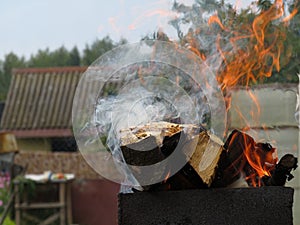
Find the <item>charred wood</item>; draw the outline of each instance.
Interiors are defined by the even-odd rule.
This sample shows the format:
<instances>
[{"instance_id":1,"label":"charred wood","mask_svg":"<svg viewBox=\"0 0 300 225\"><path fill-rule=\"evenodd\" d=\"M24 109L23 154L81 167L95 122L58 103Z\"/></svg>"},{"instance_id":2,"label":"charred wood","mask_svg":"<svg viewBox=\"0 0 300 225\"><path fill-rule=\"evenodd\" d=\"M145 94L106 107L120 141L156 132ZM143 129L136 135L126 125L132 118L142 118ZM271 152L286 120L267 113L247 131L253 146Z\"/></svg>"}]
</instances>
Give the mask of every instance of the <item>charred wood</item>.
<instances>
[{"instance_id":1,"label":"charred wood","mask_svg":"<svg viewBox=\"0 0 300 225\"><path fill-rule=\"evenodd\" d=\"M297 167L298 159L291 154L287 154L283 156L277 165L276 165L274 170L272 171L271 176L267 176L263 177L264 184L267 186L281 186L285 185L286 181L288 181L294 178L294 177L291 173L291 171L296 169Z\"/></svg>"}]
</instances>

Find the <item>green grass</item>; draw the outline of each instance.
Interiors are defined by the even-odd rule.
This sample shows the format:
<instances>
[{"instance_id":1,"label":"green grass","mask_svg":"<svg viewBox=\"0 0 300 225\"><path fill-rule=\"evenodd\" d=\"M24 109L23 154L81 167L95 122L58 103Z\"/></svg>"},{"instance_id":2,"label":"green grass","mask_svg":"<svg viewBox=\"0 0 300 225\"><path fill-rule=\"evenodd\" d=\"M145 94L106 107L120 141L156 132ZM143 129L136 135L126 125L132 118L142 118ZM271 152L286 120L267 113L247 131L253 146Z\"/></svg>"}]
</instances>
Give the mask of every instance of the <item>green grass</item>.
<instances>
[{"instance_id":1,"label":"green grass","mask_svg":"<svg viewBox=\"0 0 300 225\"><path fill-rule=\"evenodd\" d=\"M15 225L15 222L12 220L7 216L4 221L3 225ZM1 218L1 214L0 216Z\"/></svg>"}]
</instances>

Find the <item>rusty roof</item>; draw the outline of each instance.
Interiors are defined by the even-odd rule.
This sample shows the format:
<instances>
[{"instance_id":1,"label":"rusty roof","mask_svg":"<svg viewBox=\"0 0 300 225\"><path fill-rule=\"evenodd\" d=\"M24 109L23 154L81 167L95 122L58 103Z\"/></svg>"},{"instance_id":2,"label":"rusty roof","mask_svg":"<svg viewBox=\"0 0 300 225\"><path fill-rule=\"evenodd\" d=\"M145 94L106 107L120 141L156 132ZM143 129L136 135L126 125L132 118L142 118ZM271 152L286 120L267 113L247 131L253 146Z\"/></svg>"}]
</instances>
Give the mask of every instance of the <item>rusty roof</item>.
<instances>
[{"instance_id":1,"label":"rusty roof","mask_svg":"<svg viewBox=\"0 0 300 225\"><path fill-rule=\"evenodd\" d=\"M6 102L0 126L2 130L11 131L15 132L17 136L24 137L55 136L68 136L72 135L71 129L72 125L71 122L72 106L74 94L81 75L88 67L59 67L57 68L35 68L17 69L13 70L11 83Z\"/></svg>"}]
</instances>

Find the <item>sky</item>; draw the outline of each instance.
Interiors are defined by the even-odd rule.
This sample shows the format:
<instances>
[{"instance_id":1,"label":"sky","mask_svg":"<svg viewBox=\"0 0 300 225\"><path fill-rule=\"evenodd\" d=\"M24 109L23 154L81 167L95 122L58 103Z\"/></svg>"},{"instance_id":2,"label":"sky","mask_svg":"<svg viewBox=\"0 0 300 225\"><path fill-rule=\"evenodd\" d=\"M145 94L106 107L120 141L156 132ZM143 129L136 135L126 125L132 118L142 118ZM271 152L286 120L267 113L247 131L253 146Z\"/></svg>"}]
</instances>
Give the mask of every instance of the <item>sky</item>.
<instances>
[{"instance_id":1,"label":"sky","mask_svg":"<svg viewBox=\"0 0 300 225\"><path fill-rule=\"evenodd\" d=\"M115 41L118 41L121 37L125 38L131 43L138 42L144 35L155 32L160 28L167 31L170 36L175 35L175 30L168 26L167 22L174 16L170 10L172 5L173 0L71 0L0 0L0 60L3 60L6 54L13 52L20 56L30 57L30 55L36 53L38 49L44 49L48 47L51 51L64 45L66 48L70 49L76 45L81 51L86 44L90 44L98 38L100 39L108 35ZM244 5L250 1L242 0L229 0L235 5ZM178 2L185 2L189 3L193 0L182 0Z\"/></svg>"}]
</instances>

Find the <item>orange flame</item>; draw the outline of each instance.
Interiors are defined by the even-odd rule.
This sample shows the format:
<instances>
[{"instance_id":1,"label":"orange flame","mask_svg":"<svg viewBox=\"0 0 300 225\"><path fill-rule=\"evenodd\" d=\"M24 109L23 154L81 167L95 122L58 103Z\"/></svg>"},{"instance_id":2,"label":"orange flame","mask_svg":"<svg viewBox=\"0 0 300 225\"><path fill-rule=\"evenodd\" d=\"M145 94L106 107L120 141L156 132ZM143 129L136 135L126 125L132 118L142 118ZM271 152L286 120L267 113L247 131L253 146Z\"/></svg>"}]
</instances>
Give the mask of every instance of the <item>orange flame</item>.
<instances>
[{"instance_id":1,"label":"orange flame","mask_svg":"<svg viewBox=\"0 0 300 225\"><path fill-rule=\"evenodd\" d=\"M209 26L210 25L214 23L217 23L220 27L222 30L226 30L224 26L217 15L216 14L212 16L211 16L208 21Z\"/></svg>"},{"instance_id":2,"label":"orange flame","mask_svg":"<svg viewBox=\"0 0 300 225\"><path fill-rule=\"evenodd\" d=\"M291 14L286 17L281 21L285 22L289 22L298 12L298 9L295 8L291 13Z\"/></svg>"},{"instance_id":3,"label":"orange flame","mask_svg":"<svg viewBox=\"0 0 300 225\"><path fill-rule=\"evenodd\" d=\"M267 150L263 149L263 144L259 143L258 144L254 142L248 142L249 140L250 139L246 137L246 134L244 134L244 147L245 145L244 155L248 163L252 168L255 172L254 172L250 174L246 178L246 180L250 180L252 185L252 186L256 187L257 186L261 186L261 178L265 176L271 176L271 171L274 169L278 159L277 153L275 148L272 148Z\"/></svg>"},{"instance_id":4,"label":"orange flame","mask_svg":"<svg viewBox=\"0 0 300 225\"><path fill-rule=\"evenodd\" d=\"M262 12L254 19L252 24L246 25L241 31L231 30L223 25L221 21L217 15L211 16L208 21L208 25L216 24L221 28L222 32L227 32L230 36L229 42L232 47L232 50L228 51L222 48L222 44L220 38L217 39L217 48L224 62L224 67L218 73L217 78L223 89L240 84L248 86L251 82L255 82L265 77L270 77L274 68L278 71L280 70L280 55L283 50L283 44L286 38L284 31L283 31L275 27L271 32L269 29L270 25L275 21L279 19L285 23L295 16L298 11L296 9L288 16L284 18L284 5L282 0L278 0L267 10ZM246 44L239 44L242 42Z\"/></svg>"},{"instance_id":5,"label":"orange flame","mask_svg":"<svg viewBox=\"0 0 300 225\"><path fill-rule=\"evenodd\" d=\"M256 83L257 81L271 76L274 69L280 71L280 60L286 38L285 27L292 18L298 13L297 7L287 16L284 17L284 5L282 0L275 0L274 4L268 9L259 13L253 20L252 24L243 24L243 29L233 30L223 25L218 15L211 16L208 21L208 25L216 24L220 29L222 33L227 33L229 37L228 42L231 47L229 51L224 41L221 39L221 35L218 36L216 46L219 53L223 61L223 67L218 72L217 79L221 86L222 90L226 92L227 89L238 85L243 85L247 86L252 83ZM270 151L264 151L261 146L251 143L245 143L244 155L253 172L249 174L247 178L253 186L261 186L261 177L270 176L278 160L276 149L270 149ZM251 90L246 90L249 97L253 103L255 109L249 112L254 122L258 122L261 111L259 100ZM246 124L244 131L250 129L251 125L243 113L237 107L235 109L238 115ZM227 100L229 109L231 100L229 95Z\"/></svg>"}]
</instances>

